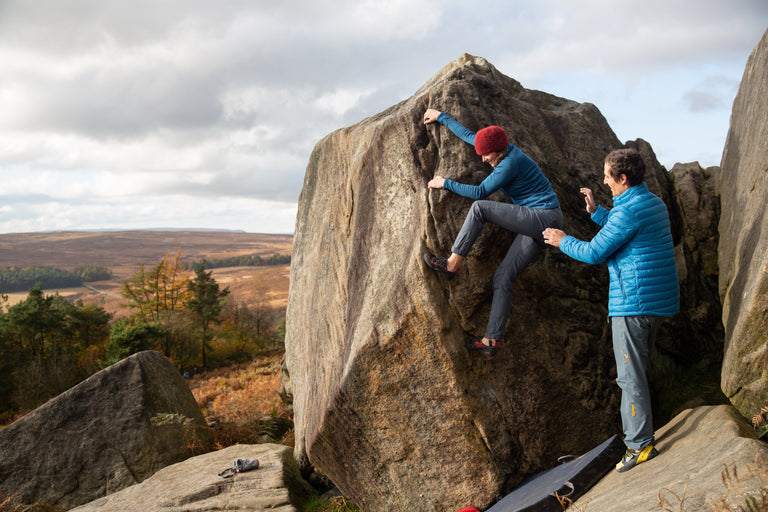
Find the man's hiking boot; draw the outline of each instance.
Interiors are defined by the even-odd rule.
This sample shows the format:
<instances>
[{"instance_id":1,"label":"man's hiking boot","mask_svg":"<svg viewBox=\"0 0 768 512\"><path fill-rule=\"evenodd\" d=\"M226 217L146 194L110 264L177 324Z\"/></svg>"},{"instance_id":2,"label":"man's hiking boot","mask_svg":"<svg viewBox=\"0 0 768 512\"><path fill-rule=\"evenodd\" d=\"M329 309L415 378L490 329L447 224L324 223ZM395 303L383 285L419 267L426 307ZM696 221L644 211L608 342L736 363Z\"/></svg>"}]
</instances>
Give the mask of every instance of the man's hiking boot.
<instances>
[{"instance_id":1,"label":"man's hiking boot","mask_svg":"<svg viewBox=\"0 0 768 512\"><path fill-rule=\"evenodd\" d=\"M630 470L636 465L651 459L658 455L658 452L652 444L645 447L639 452L635 452L629 447L622 458L616 466L616 470L619 472L624 472Z\"/></svg>"},{"instance_id":2,"label":"man's hiking boot","mask_svg":"<svg viewBox=\"0 0 768 512\"><path fill-rule=\"evenodd\" d=\"M458 272L452 272L448 270L448 266L447 259L439 257L434 256L428 253L424 253L423 258L428 267L436 271L442 275L448 280L453 279Z\"/></svg>"},{"instance_id":3,"label":"man's hiking boot","mask_svg":"<svg viewBox=\"0 0 768 512\"><path fill-rule=\"evenodd\" d=\"M497 341L493 342L492 340L493 346L485 345L482 341L481 336L476 338L467 338L465 342L467 349L471 351L476 351L480 353L489 358L493 356L496 352L499 347L500 343Z\"/></svg>"}]
</instances>

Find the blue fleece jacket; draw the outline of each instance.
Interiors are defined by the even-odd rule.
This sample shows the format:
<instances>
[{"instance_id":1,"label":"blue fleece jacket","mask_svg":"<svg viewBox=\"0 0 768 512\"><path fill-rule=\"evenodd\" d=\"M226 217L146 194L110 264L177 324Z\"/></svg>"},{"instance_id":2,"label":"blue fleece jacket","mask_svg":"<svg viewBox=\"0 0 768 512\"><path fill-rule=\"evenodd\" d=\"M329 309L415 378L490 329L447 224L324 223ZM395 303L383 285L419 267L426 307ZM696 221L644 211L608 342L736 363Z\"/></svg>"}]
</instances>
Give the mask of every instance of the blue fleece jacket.
<instances>
[{"instance_id":1,"label":"blue fleece jacket","mask_svg":"<svg viewBox=\"0 0 768 512\"><path fill-rule=\"evenodd\" d=\"M602 227L590 242L581 241L571 236L564 237L560 243L560 251L575 259L592 264L607 262L610 276L609 299L609 316L635 316L639 315L670 316L678 312L679 306L679 288L668 211L663 201L648 190L646 182L631 187L620 195L614 197L614 208L609 210L599 206L590 218Z\"/></svg>"},{"instance_id":2,"label":"blue fleece jacket","mask_svg":"<svg viewBox=\"0 0 768 512\"><path fill-rule=\"evenodd\" d=\"M558 199L548 180L535 162L521 150L513 144L509 144L508 153L486 178L478 185L470 185L459 183L447 178L442 188L471 199L483 199L499 189L503 190L512 200L517 205L541 209L548 209L560 207ZM453 133L466 142L474 146L475 133L444 113L438 115L437 121L449 128Z\"/></svg>"}]
</instances>

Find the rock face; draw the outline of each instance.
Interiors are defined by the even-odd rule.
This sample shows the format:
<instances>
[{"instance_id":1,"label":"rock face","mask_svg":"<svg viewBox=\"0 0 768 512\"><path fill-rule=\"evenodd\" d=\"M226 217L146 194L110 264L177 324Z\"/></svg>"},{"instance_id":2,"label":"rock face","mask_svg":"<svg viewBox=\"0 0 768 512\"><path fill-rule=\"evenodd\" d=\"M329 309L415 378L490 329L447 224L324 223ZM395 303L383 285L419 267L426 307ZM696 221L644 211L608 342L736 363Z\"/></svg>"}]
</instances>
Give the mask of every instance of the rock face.
<instances>
[{"instance_id":1,"label":"rock face","mask_svg":"<svg viewBox=\"0 0 768 512\"><path fill-rule=\"evenodd\" d=\"M744 416L751 417L768 403L768 239L768 218L765 211L768 198L768 83L768 31L750 55L732 110L731 123L722 160L719 181L719 192L722 198L722 214L719 225L720 239L719 249L720 289L723 305L723 322L725 326L725 352L722 373L722 389Z\"/></svg>"},{"instance_id":2,"label":"rock face","mask_svg":"<svg viewBox=\"0 0 768 512\"><path fill-rule=\"evenodd\" d=\"M409 99L354 126L330 134L316 145L308 165L296 222L287 320L286 359L293 389L297 460L314 466L366 511L459 509L469 503L483 508L525 476L552 466L561 454L583 453L619 431L618 398L607 314L607 268L580 264L549 248L518 277L503 347L491 361L466 352L465 334L483 334L490 306L492 276L513 238L509 233L489 224L472 250L458 278L448 283L422 264L424 251L446 256L472 202L446 191L428 190L426 184L436 174L469 183L479 183L489 171L472 149L439 124L422 125L426 108L443 110L474 131L491 124L500 124L549 177L563 207L566 232L588 239L596 233L577 188L590 185L599 204L611 205L608 189L601 185L604 156L621 145L597 108L527 89L480 58L465 55L443 69ZM671 206L674 202L671 184L647 142L631 142L646 157L649 187ZM499 192L491 198L505 200Z\"/></svg>"},{"instance_id":3,"label":"rock face","mask_svg":"<svg viewBox=\"0 0 768 512\"><path fill-rule=\"evenodd\" d=\"M70 507L82 504L142 481L161 468L190 456L194 447L205 439L204 418L184 380L170 361L158 352L147 351L136 354L105 369L38 408L0 431L0 487L5 495L18 494L19 501L26 503L38 502Z\"/></svg>"},{"instance_id":4,"label":"rock face","mask_svg":"<svg viewBox=\"0 0 768 512\"><path fill-rule=\"evenodd\" d=\"M209 512L231 510L296 512L312 490L301 477L290 447L272 444L254 445L236 445L214 452L195 457L162 469L141 483L74 509L78 512L116 511L127 512L184 512L192 510L199 512ZM259 459L259 469L236 474L231 478L222 479L217 476L221 471L233 466L233 461L239 458Z\"/></svg>"},{"instance_id":5,"label":"rock face","mask_svg":"<svg viewBox=\"0 0 768 512\"><path fill-rule=\"evenodd\" d=\"M679 219L681 239L676 248L678 252L676 259L681 288L681 312L670 322L676 327L673 341L681 342L664 348L673 352L677 359L690 364L706 356L708 361L721 363L723 350L722 342L724 337L721 319L722 311L719 299L718 278L718 223L720 216L720 198L716 191L716 181L719 171L718 167L703 168L697 163L675 164L671 170L674 180L674 195L676 199L677 215L673 215L672 219Z\"/></svg>"},{"instance_id":6,"label":"rock face","mask_svg":"<svg viewBox=\"0 0 768 512\"><path fill-rule=\"evenodd\" d=\"M720 215L720 198L717 194L715 185L719 171L718 167L703 168L697 163L675 164L672 170L674 203L670 214L674 232L679 233L679 242L675 248L681 296L679 313L663 323L649 370L649 378L655 399L655 418L665 423L682 410L704 404L729 403L720 388L720 368L722 363L724 334L718 284L718 234L717 227Z\"/></svg>"},{"instance_id":7,"label":"rock face","mask_svg":"<svg viewBox=\"0 0 768 512\"><path fill-rule=\"evenodd\" d=\"M575 503L574 510L609 512L655 512L662 510L708 511L713 510L746 510L744 497L757 495L764 484L765 473L768 468L768 445L754 438L754 431L732 406L720 405L685 410L656 433L659 456L624 473L611 472ZM724 498L729 507L715 507ZM659 500L667 501L668 507L661 507ZM756 477L762 475L763 483Z\"/></svg>"}]
</instances>

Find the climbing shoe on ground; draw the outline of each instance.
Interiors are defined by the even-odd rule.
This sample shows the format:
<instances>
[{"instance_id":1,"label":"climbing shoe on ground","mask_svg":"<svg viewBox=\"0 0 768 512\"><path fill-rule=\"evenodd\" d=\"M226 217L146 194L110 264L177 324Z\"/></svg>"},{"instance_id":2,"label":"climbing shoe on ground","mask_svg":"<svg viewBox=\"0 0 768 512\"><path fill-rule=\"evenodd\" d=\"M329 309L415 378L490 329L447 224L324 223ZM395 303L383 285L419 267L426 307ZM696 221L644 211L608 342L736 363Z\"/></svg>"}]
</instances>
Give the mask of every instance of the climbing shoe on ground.
<instances>
[{"instance_id":1,"label":"climbing shoe on ground","mask_svg":"<svg viewBox=\"0 0 768 512\"><path fill-rule=\"evenodd\" d=\"M447 259L439 257L434 256L428 253L424 253L423 258L428 267L436 271L448 280L452 280L458 272L452 272L448 270L448 266Z\"/></svg>"},{"instance_id":2,"label":"climbing shoe on ground","mask_svg":"<svg viewBox=\"0 0 768 512\"><path fill-rule=\"evenodd\" d=\"M474 338L467 338L465 342L467 349L471 351L476 351L484 355L489 358L495 354L499 347L500 343L498 341L490 342L494 344L492 346L486 345L482 342L482 337L476 337Z\"/></svg>"},{"instance_id":3,"label":"climbing shoe on ground","mask_svg":"<svg viewBox=\"0 0 768 512\"><path fill-rule=\"evenodd\" d=\"M648 445L639 452L635 452L629 447L622 458L616 466L616 470L619 472L624 472L631 469L636 465L651 459L658 455L658 452L653 445Z\"/></svg>"}]
</instances>

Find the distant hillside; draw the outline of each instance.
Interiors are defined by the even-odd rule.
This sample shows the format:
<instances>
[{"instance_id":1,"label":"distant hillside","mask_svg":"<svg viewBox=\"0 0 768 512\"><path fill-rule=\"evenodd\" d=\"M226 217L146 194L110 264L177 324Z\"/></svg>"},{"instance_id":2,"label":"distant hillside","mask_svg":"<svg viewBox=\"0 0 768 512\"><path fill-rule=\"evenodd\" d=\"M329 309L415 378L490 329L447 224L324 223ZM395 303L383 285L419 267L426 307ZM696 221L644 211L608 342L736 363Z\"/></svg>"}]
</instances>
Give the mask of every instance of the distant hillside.
<instances>
[{"instance_id":1,"label":"distant hillside","mask_svg":"<svg viewBox=\"0 0 768 512\"><path fill-rule=\"evenodd\" d=\"M96 265L111 268L116 278L124 278L132 274L139 265L154 265L167 254L174 255L181 248L184 261L196 262L203 258L210 259L224 259L247 255L271 256L276 254L289 255L291 251L293 235L261 234L227 231L175 231L138 230L134 231L110 231L100 232L68 231L44 233L26 233L0 234L0 266L51 266L70 270L79 265Z\"/></svg>"},{"instance_id":2,"label":"distant hillside","mask_svg":"<svg viewBox=\"0 0 768 512\"><path fill-rule=\"evenodd\" d=\"M94 232L76 231L37 233L0 234L0 268L7 267L49 266L69 270L81 265L93 265L108 268L112 273L112 279L91 284L86 287L59 289L54 291L71 298L97 302L110 312L121 314L119 291L121 282L134 276L141 265L149 268L159 263L167 255L173 258L181 248L183 262L196 263L202 259L228 261L237 261L247 256L257 255L266 259L276 255L291 255L293 235L247 233L230 231L206 231L198 230L178 231L136 230ZM277 308L284 308L287 302L290 265L283 264L265 267L247 266L216 268L213 275L222 286L230 286L233 297L246 304L260 303L266 291L268 303ZM11 304L23 300L27 293L9 293Z\"/></svg>"}]
</instances>

